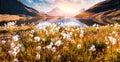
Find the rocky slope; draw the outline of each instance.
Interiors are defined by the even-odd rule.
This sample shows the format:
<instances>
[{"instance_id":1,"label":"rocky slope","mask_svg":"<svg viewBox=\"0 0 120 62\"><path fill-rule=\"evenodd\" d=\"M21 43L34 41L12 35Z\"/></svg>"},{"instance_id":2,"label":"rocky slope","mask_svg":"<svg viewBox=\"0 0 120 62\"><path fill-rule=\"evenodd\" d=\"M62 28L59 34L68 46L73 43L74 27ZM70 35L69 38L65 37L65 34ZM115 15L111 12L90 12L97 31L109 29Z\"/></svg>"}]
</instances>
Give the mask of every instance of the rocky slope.
<instances>
[{"instance_id":1,"label":"rocky slope","mask_svg":"<svg viewBox=\"0 0 120 62\"><path fill-rule=\"evenodd\" d=\"M0 0L0 14L5 14L16 15L20 15L33 16L39 16L40 13L34 9L26 6L19 1L21 0Z\"/></svg>"},{"instance_id":2,"label":"rocky slope","mask_svg":"<svg viewBox=\"0 0 120 62\"><path fill-rule=\"evenodd\" d=\"M84 23L88 25L94 25L92 24L97 23L103 25L115 23L120 23L120 1L118 0L107 0L102 2L101 2L93 6L87 10L83 12L82 12L74 17L78 18L77 19Z\"/></svg>"}]
</instances>

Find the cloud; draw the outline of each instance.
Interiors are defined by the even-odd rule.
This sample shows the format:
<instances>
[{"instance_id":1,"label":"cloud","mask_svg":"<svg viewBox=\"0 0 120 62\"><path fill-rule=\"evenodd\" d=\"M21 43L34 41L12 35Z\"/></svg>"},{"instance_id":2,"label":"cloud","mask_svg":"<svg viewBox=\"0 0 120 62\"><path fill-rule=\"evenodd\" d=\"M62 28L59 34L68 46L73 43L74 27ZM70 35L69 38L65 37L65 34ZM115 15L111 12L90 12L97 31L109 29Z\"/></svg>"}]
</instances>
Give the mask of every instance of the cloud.
<instances>
[{"instance_id":1,"label":"cloud","mask_svg":"<svg viewBox=\"0 0 120 62\"><path fill-rule=\"evenodd\" d=\"M27 2L31 4L31 6L39 11L46 12L47 12L60 5L65 4L69 4L73 5L73 7L72 5L73 9L75 9L79 11L80 10L84 8L86 9L90 7L99 2L103 1L105 0L26 0ZM69 8L69 5L68 6Z\"/></svg>"},{"instance_id":2,"label":"cloud","mask_svg":"<svg viewBox=\"0 0 120 62\"><path fill-rule=\"evenodd\" d=\"M25 1L31 4L33 3L33 0L27 0Z\"/></svg>"}]
</instances>

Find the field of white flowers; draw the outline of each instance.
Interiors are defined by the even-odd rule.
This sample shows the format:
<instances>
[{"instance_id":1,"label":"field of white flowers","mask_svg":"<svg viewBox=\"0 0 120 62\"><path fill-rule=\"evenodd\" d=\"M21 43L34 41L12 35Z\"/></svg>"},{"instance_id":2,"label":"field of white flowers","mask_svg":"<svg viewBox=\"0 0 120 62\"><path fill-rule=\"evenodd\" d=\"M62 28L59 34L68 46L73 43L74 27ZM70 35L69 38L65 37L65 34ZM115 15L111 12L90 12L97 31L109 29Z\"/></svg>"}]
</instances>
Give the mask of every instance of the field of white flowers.
<instances>
[{"instance_id":1,"label":"field of white flowers","mask_svg":"<svg viewBox=\"0 0 120 62\"><path fill-rule=\"evenodd\" d=\"M89 27L71 26L58 26L54 24L50 26L42 26L36 27L33 25L26 26L26 25L17 26L14 22L11 22L2 27L1 25L0 30L0 62L120 62L120 25L118 24L108 25L104 26L100 26L96 24L93 24L95 25Z\"/></svg>"}]
</instances>

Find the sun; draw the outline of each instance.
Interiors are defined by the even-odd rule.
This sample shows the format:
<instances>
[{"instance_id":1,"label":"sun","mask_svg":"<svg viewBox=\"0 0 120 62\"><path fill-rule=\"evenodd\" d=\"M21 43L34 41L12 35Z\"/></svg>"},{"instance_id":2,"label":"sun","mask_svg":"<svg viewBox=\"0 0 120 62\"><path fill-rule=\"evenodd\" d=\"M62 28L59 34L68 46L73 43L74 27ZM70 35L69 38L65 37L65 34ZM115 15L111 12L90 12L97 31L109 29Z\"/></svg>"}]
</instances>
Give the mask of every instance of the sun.
<instances>
[{"instance_id":1,"label":"sun","mask_svg":"<svg viewBox=\"0 0 120 62\"><path fill-rule=\"evenodd\" d=\"M75 15L78 11L79 9L75 7L75 5L74 4L66 3L62 3L57 6L57 7L61 9L62 12L66 15Z\"/></svg>"}]
</instances>

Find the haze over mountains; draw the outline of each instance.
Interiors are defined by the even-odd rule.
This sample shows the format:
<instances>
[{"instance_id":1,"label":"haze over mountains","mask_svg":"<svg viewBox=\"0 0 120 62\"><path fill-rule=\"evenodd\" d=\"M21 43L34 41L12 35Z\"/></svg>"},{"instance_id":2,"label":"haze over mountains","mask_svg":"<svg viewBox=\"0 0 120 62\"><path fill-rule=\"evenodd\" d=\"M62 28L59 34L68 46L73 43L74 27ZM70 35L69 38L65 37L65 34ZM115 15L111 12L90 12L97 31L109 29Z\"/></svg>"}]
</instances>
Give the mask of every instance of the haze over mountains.
<instances>
[{"instance_id":1,"label":"haze over mountains","mask_svg":"<svg viewBox=\"0 0 120 62\"><path fill-rule=\"evenodd\" d=\"M61 10L60 9L56 7L57 8L52 9L51 11L47 12L48 15L53 16L61 16L63 14Z\"/></svg>"}]
</instances>

